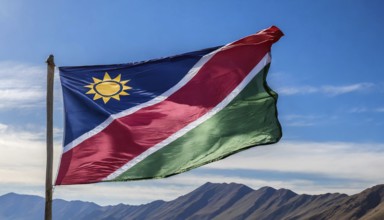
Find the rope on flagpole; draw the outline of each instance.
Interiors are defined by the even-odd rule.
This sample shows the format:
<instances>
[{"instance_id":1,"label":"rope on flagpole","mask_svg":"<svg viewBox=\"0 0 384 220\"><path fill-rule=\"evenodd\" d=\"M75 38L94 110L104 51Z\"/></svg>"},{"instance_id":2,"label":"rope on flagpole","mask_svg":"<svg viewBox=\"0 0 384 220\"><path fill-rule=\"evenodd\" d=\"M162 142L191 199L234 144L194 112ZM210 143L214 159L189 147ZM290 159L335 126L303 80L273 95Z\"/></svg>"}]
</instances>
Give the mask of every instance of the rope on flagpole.
<instances>
[{"instance_id":1,"label":"rope on flagpole","mask_svg":"<svg viewBox=\"0 0 384 220\"><path fill-rule=\"evenodd\" d=\"M52 196L53 192L52 179L53 155L53 95L54 73L55 65L54 60L54 56L50 55L46 61L47 65L47 88L46 111L47 116L46 121L46 131L47 157L46 172L45 195L45 220L52 220Z\"/></svg>"}]
</instances>

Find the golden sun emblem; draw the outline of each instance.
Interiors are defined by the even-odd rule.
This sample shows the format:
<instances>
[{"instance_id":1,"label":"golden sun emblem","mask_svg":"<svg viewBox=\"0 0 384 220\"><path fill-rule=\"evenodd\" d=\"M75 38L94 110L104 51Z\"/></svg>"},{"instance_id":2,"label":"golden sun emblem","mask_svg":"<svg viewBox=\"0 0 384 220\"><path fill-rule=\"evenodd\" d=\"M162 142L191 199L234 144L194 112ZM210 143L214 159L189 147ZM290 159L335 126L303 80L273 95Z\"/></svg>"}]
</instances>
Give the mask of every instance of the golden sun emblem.
<instances>
[{"instance_id":1,"label":"golden sun emblem","mask_svg":"<svg viewBox=\"0 0 384 220\"><path fill-rule=\"evenodd\" d=\"M119 74L116 78L112 79L111 78L107 72L106 72L103 79L98 79L93 77L94 82L90 84L85 86L85 87L91 89L85 94L94 94L93 100L96 100L102 98L105 104L112 98L116 100L120 100L120 96L124 96L129 95L125 90L127 90L131 89L131 87L124 85L130 80L121 81L121 74Z\"/></svg>"}]
</instances>

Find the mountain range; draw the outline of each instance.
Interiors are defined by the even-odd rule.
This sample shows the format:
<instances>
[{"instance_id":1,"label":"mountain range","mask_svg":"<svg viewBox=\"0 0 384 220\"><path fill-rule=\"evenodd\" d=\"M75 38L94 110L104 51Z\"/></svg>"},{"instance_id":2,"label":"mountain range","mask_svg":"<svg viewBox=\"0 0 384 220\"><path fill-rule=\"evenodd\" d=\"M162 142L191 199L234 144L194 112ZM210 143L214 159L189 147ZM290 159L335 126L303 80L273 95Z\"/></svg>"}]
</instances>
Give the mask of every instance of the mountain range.
<instances>
[{"instance_id":1,"label":"mountain range","mask_svg":"<svg viewBox=\"0 0 384 220\"><path fill-rule=\"evenodd\" d=\"M384 220L384 185L378 185L351 196L345 194L333 193L318 195L297 194L287 189L277 189L266 187L254 190L247 186L235 183L206 183L193 191L174 200L168 202L160 200L142 205L127 205L121 204L113 206L100 206L92 202L74 201L68 201L57 199L53 201L53 220L90 220L106 219L111 220L136 219L175 219L179 220L189 219L193 220L218 219L240 219L275 220L297 220L301 219L318 220L322 219L333 220L351 220L355 219L368 220ZM43 219L44 203L44 198L37 196L8 193L0 197L0 219L18 220L25 219L39 220Z\"/></svg>"}]
</instances>

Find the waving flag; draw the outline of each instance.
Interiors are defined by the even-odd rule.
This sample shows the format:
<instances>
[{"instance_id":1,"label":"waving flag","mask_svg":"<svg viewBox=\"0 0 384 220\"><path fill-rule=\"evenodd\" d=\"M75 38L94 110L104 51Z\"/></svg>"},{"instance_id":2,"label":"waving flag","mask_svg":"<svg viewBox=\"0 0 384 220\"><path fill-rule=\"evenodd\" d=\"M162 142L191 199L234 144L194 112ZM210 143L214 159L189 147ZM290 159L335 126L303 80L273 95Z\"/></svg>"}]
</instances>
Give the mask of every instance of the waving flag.
<instances>
[{"instance_id":1,"label":"waving flag","mask_svg":"<svg viewBox=\"0 0 384 220\"><path fill-rule=\"evenodd\" d=\"M284 34L275 26L221 47L216 47L165 58L143 62L125 64L71 67L59 67L63 92L65 115L65 128L64 147L58 174L56 185L80 184L107 181L122 181L165 177L183 172L223 158L253 146L275 143L281 138L281 128L277 118L276 102L278 96L266 85L266 77L270 62L270 47Z\"/></svg>"}]
</instances>

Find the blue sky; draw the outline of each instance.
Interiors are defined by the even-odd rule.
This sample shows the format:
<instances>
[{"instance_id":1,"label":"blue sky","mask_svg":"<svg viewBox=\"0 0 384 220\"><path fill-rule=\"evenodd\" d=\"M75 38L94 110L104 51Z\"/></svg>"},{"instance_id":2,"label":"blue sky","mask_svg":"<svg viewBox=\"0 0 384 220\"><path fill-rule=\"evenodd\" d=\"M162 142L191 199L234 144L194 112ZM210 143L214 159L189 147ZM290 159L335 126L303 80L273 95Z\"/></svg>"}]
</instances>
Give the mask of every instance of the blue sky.
<instances>
[{"instance_id":1,"label":"blue sky","mask_svg":"<svg viewBox=\"0 0 384 220\"><path fill-rule=\"evenodd\" d=\"M370 186L383 183L384 179L381 169L384 165L384 26L383 1L376 0L307 1L303 0L285 1L224 0L196 1L167 0L163 1L147 0L137 1L52 1L0 0L0 101L0 194L12 192L44 195L45 151L45 59L53 52L57 66L66 66L123 63L158 58L225 44L273 25L277 26L286 34L272 49L272 64L268 78L269 85L279 93L279 118L283 127L283 138L279 144L255 148L201 168L171 178L160 180L56 187L54 198L90 200L102 204L131 203L138 204L158 199L173 199L206 182L234 182L243 183L255 188L267 185L278 188L285 187L300 193L311 193L340 192L352 194ZM60 157L63 124L61 93L57 76L55 83L55 168Z\"/></svg>"}]
</instances>

